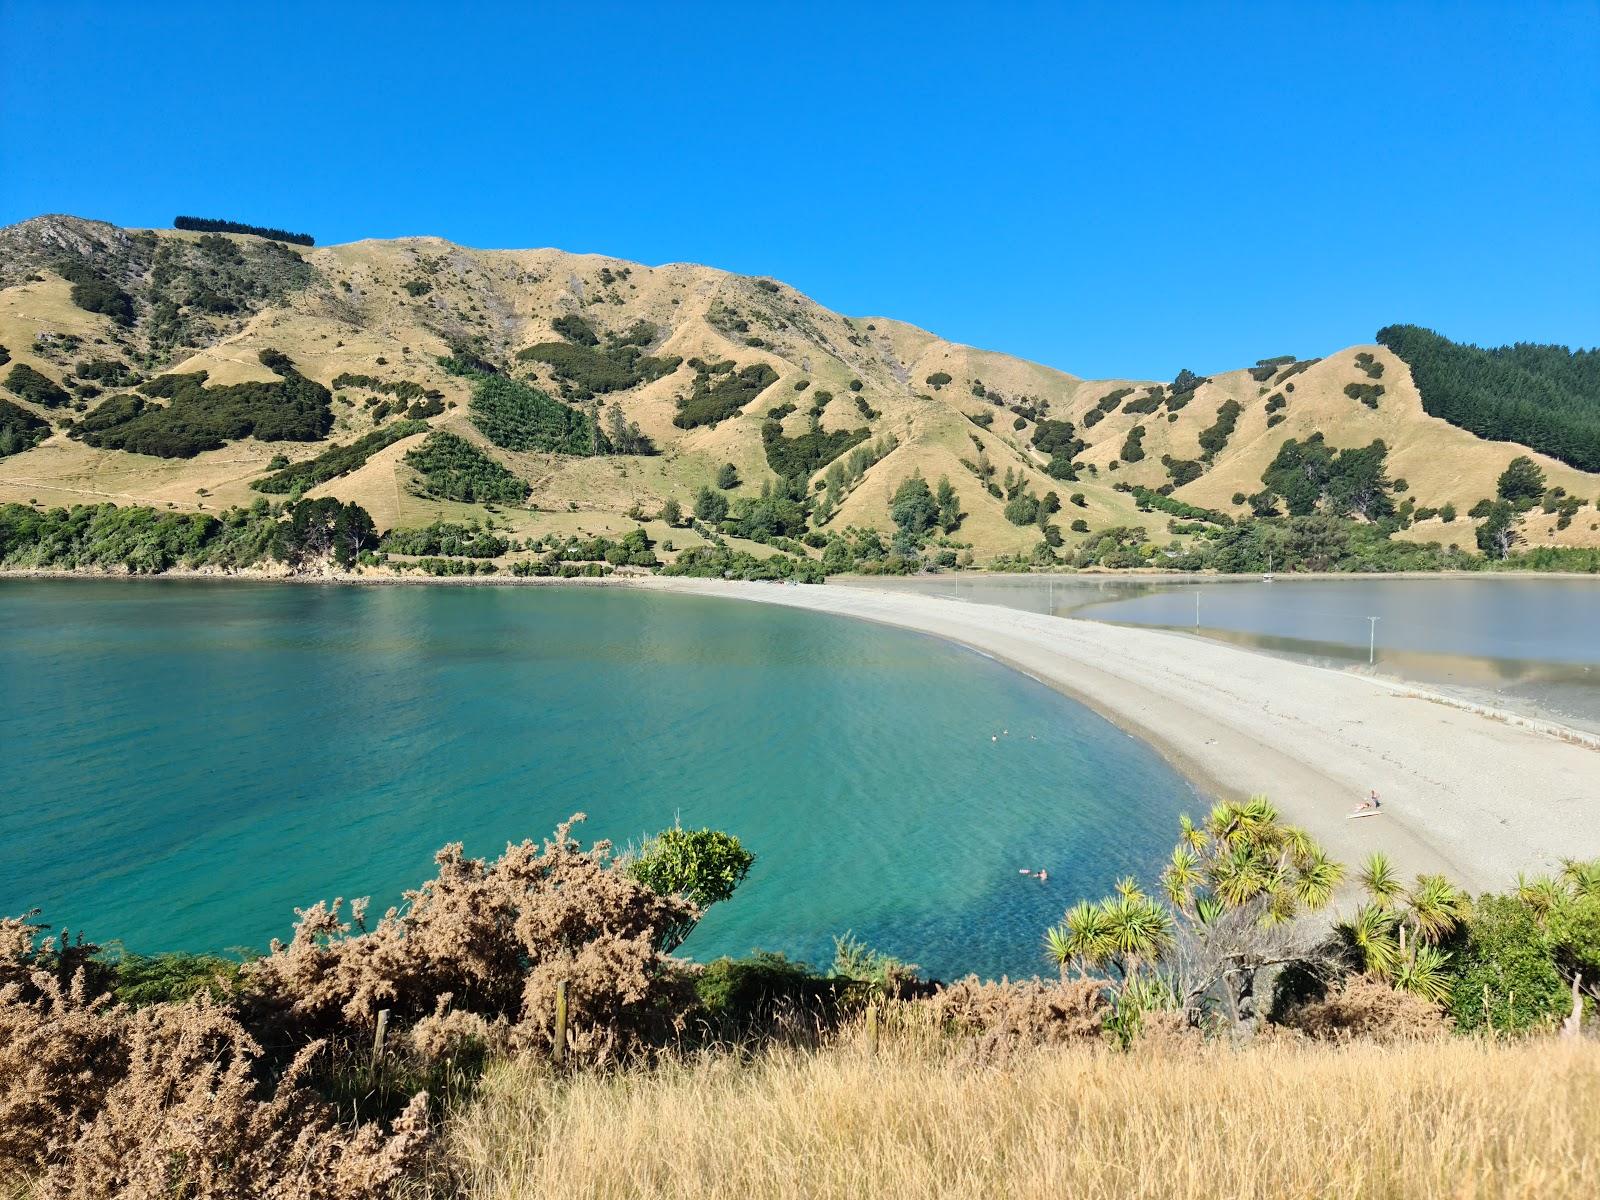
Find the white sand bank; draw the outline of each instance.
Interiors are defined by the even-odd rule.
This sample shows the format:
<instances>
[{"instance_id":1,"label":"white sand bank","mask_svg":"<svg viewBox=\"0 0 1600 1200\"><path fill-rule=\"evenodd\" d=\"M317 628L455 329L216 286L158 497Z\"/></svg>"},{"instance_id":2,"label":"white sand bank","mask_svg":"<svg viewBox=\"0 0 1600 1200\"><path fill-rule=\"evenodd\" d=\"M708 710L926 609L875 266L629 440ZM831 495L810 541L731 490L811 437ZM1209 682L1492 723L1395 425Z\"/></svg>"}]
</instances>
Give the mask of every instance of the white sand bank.
<instances>
[{"instance_id":1,"label":"white sand bank","mask_svg":"<svg viewBox=\"0 0 1600 1200\"><path fill-rule=\"evenodd\" d=\"M1406 872L1441 870L1476 891L1508 887L1518 871L1546 869L1563 857L1600 856L1600 750L1587 735L1469 710L1403 685L1307 666L1185 635L1032 614L941 597L856 587L790 586L673 579L643 582L636 586L772 603L875 621L941 637L993 656L1094 707L1121 727L1147 740L1209 793L1236 797L1265 792L1288 818L1308 829L1338 858L1353 867L1373 849L1383 849ZM1350 821L1346 816L1371 787L1381 792L1382 816Z\"/></svg>"}]
</instances>

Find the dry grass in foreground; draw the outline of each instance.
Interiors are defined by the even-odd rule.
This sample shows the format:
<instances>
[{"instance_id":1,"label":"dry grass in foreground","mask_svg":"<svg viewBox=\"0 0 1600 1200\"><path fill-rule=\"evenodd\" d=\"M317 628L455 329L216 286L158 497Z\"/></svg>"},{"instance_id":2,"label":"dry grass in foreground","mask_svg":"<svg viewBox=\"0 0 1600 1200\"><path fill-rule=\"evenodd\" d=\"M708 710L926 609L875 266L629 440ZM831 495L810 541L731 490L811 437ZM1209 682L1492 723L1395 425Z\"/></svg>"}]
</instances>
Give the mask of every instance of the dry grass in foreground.
<instances>
[{"instance_id":1,"label":"dry grass in foreground","mask_svg":"<svg viewBox=\"0 0 1600 1200\"><path fill-rule=\"evenodd\" d=\"M1276 1044L1246 1050L1142 1051L1129 1054L1071 1048L1025 1050L992 1065L888 1045L875 1058L850 1048L813 1053L782 1051L743 1060L720 1058L644 1072L554 1079L540 1067L508 1064L490 1073L475 1103L452 1122L450 1149L472 1200L551 1196L684 1198L829 1197L917 1198L990 1196L1236 1200L1305 1197L1590 1197L1600 1194L1600 1043L1541 1040L1512 1044L1443 1040L1397 1046Z\"/></svg>"}]
</instances>

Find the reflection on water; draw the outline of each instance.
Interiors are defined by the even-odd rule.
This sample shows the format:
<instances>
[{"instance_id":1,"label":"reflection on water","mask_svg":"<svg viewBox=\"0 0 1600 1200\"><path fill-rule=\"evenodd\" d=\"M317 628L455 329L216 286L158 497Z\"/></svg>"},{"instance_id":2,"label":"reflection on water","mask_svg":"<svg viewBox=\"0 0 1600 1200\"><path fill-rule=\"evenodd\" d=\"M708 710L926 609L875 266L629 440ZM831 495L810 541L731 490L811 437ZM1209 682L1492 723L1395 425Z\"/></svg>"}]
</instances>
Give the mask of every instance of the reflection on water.
<instances>
[{"instance_id":1,"label":"reflection on water","mask_svg":"<svg viewBox=\"0 0 1600 1200\"><path fill-rule=\"evenodd\" d=\"M1369 670L1514 710L1551 717L1600 732L1600 578L1575 578L1293 579L1188 579L1067 576L966 577L948 575L921 579L856 581L859 585L897 587L1029 611L1190 632L1279 655L1341 669Z\"/></svg>"}]
</instances>

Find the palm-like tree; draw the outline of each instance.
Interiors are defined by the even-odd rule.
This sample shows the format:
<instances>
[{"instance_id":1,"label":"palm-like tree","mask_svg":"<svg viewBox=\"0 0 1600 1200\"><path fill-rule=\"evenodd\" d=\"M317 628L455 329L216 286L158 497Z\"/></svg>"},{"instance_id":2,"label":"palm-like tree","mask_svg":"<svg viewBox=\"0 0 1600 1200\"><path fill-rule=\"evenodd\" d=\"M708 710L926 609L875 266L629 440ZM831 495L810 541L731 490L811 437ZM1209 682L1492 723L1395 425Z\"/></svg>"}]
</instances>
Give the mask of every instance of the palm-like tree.
<instances>
[{"instance_id":1,"label":"palm-like tree","mask_svg":"<svg viewBox=\"0 0 1600 1200\"><path fill-rule=\"evenodd\" d=\"M1386 855L1375 850L1367 859L1357 878L1373 903L1388 908L1398 902L1404 893L1404 887Z\"/></svg>"},{"instance_id":2,"label":"palm-like tree","mask_svg":"<svg viewBox=\"0 0 1600 1200\"><path fill-rule=\"evenodd\" d=\"M1465 918L1470 903L1468 895L1439 874L1418 875L1412 887L1404 887L1386 857L1377 853L1370 856L1359 875L1369 899L1350 920L1340 923L1338 929L1360 957L1366 972L1398 988L1440 1003L1449 987L1443 972L1450 957L1437 946L1453 933Z\"/></svg>"},{"instance_id":3,"label":"palm-like tree","mask_svg":"<svg viewBox=\"0 0 1600 1200\"><path fill-rule=\"evenodd\" d=\"M1450 956L1432 945L1416 946L1412 954L1399 960L1394 968L1392 982L1397 989L1417 995L1435 1004L1442 1004L1449 998L1452 988L1452 981L1447 969Z\"/></svg>"},{"instance_id":4,"label":"palm-like tree","mask_svg":"<svg viewBox=\"0 0 1600 1200\"><path fill-rule=\"evenodd\" d=\"M1585 897L1600 897L1600 858L1585 861L1570 859L1563 860L1561 878L1574 896Z\"/></svg>"},{"instance_id":5,"label":"palm-like tree","mask_svg":"<svg viewBox=\"0 0 1600 1200\"><path fill-rule=\"evenodd\" d=\"M1430 945L1436 945L1456 929L1465 915L1469 901L1466 893L1452 884L1441 874L1418 875L1415 886L1407 892L1406 911L1410 922L1421 939Z\"/></svg>"}]
</instances>

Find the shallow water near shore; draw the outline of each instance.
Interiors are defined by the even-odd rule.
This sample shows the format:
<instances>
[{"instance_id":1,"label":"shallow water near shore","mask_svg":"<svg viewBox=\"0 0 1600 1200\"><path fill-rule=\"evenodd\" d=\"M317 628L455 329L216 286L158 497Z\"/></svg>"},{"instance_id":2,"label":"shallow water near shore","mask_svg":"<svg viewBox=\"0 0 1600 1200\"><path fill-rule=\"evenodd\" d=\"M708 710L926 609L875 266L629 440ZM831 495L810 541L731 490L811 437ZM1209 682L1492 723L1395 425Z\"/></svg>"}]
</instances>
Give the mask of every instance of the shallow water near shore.
<instances>
[{"instance_id":1,"label":"shallow water near shore","mask_svg":"<svg viewBox=\"0 0 1600 1200\"><path fill-rule=\"evenodd\" d=\"M1041 934L1075 898L1102 895L1126 872L1152 879L1172 841L1176 815L1203 802L1153 750L1039 683L956 645L859 621L727 600L606 589L294 586L208 582L0 581L0 914L42 907L45 921L138 951L258 948L290 933L294 908L324 897L371 895L378 910L431 873L431 852L450 840L491 856L509 840L541 837L576 810L590 815L579 834L625 842L678 820L734 831L760 857L741 893L711 914L685 948L696 958L768 948L826 965L835 935L848 931L939 976L1042 972ZM1018 874L1043 865L1048 885Z\"/></svg>"},{"instance_id":2,"label":"shallow water near shore","mask_svg":"<svg viewBox=\"0 0 1600 1200\"><path fill-rule=\"evenodd\" d=\"M949 576L901 580L849 580L848 585L910 590L1027 611L1176 630L1328 667L1361 670L1416 683L1470 700L1600 733L1600 578L1580 577L1297 578L1283 575L1267 583L1259 577L1142 578L1135 576Z\"/></svg>"}]
</instances>

